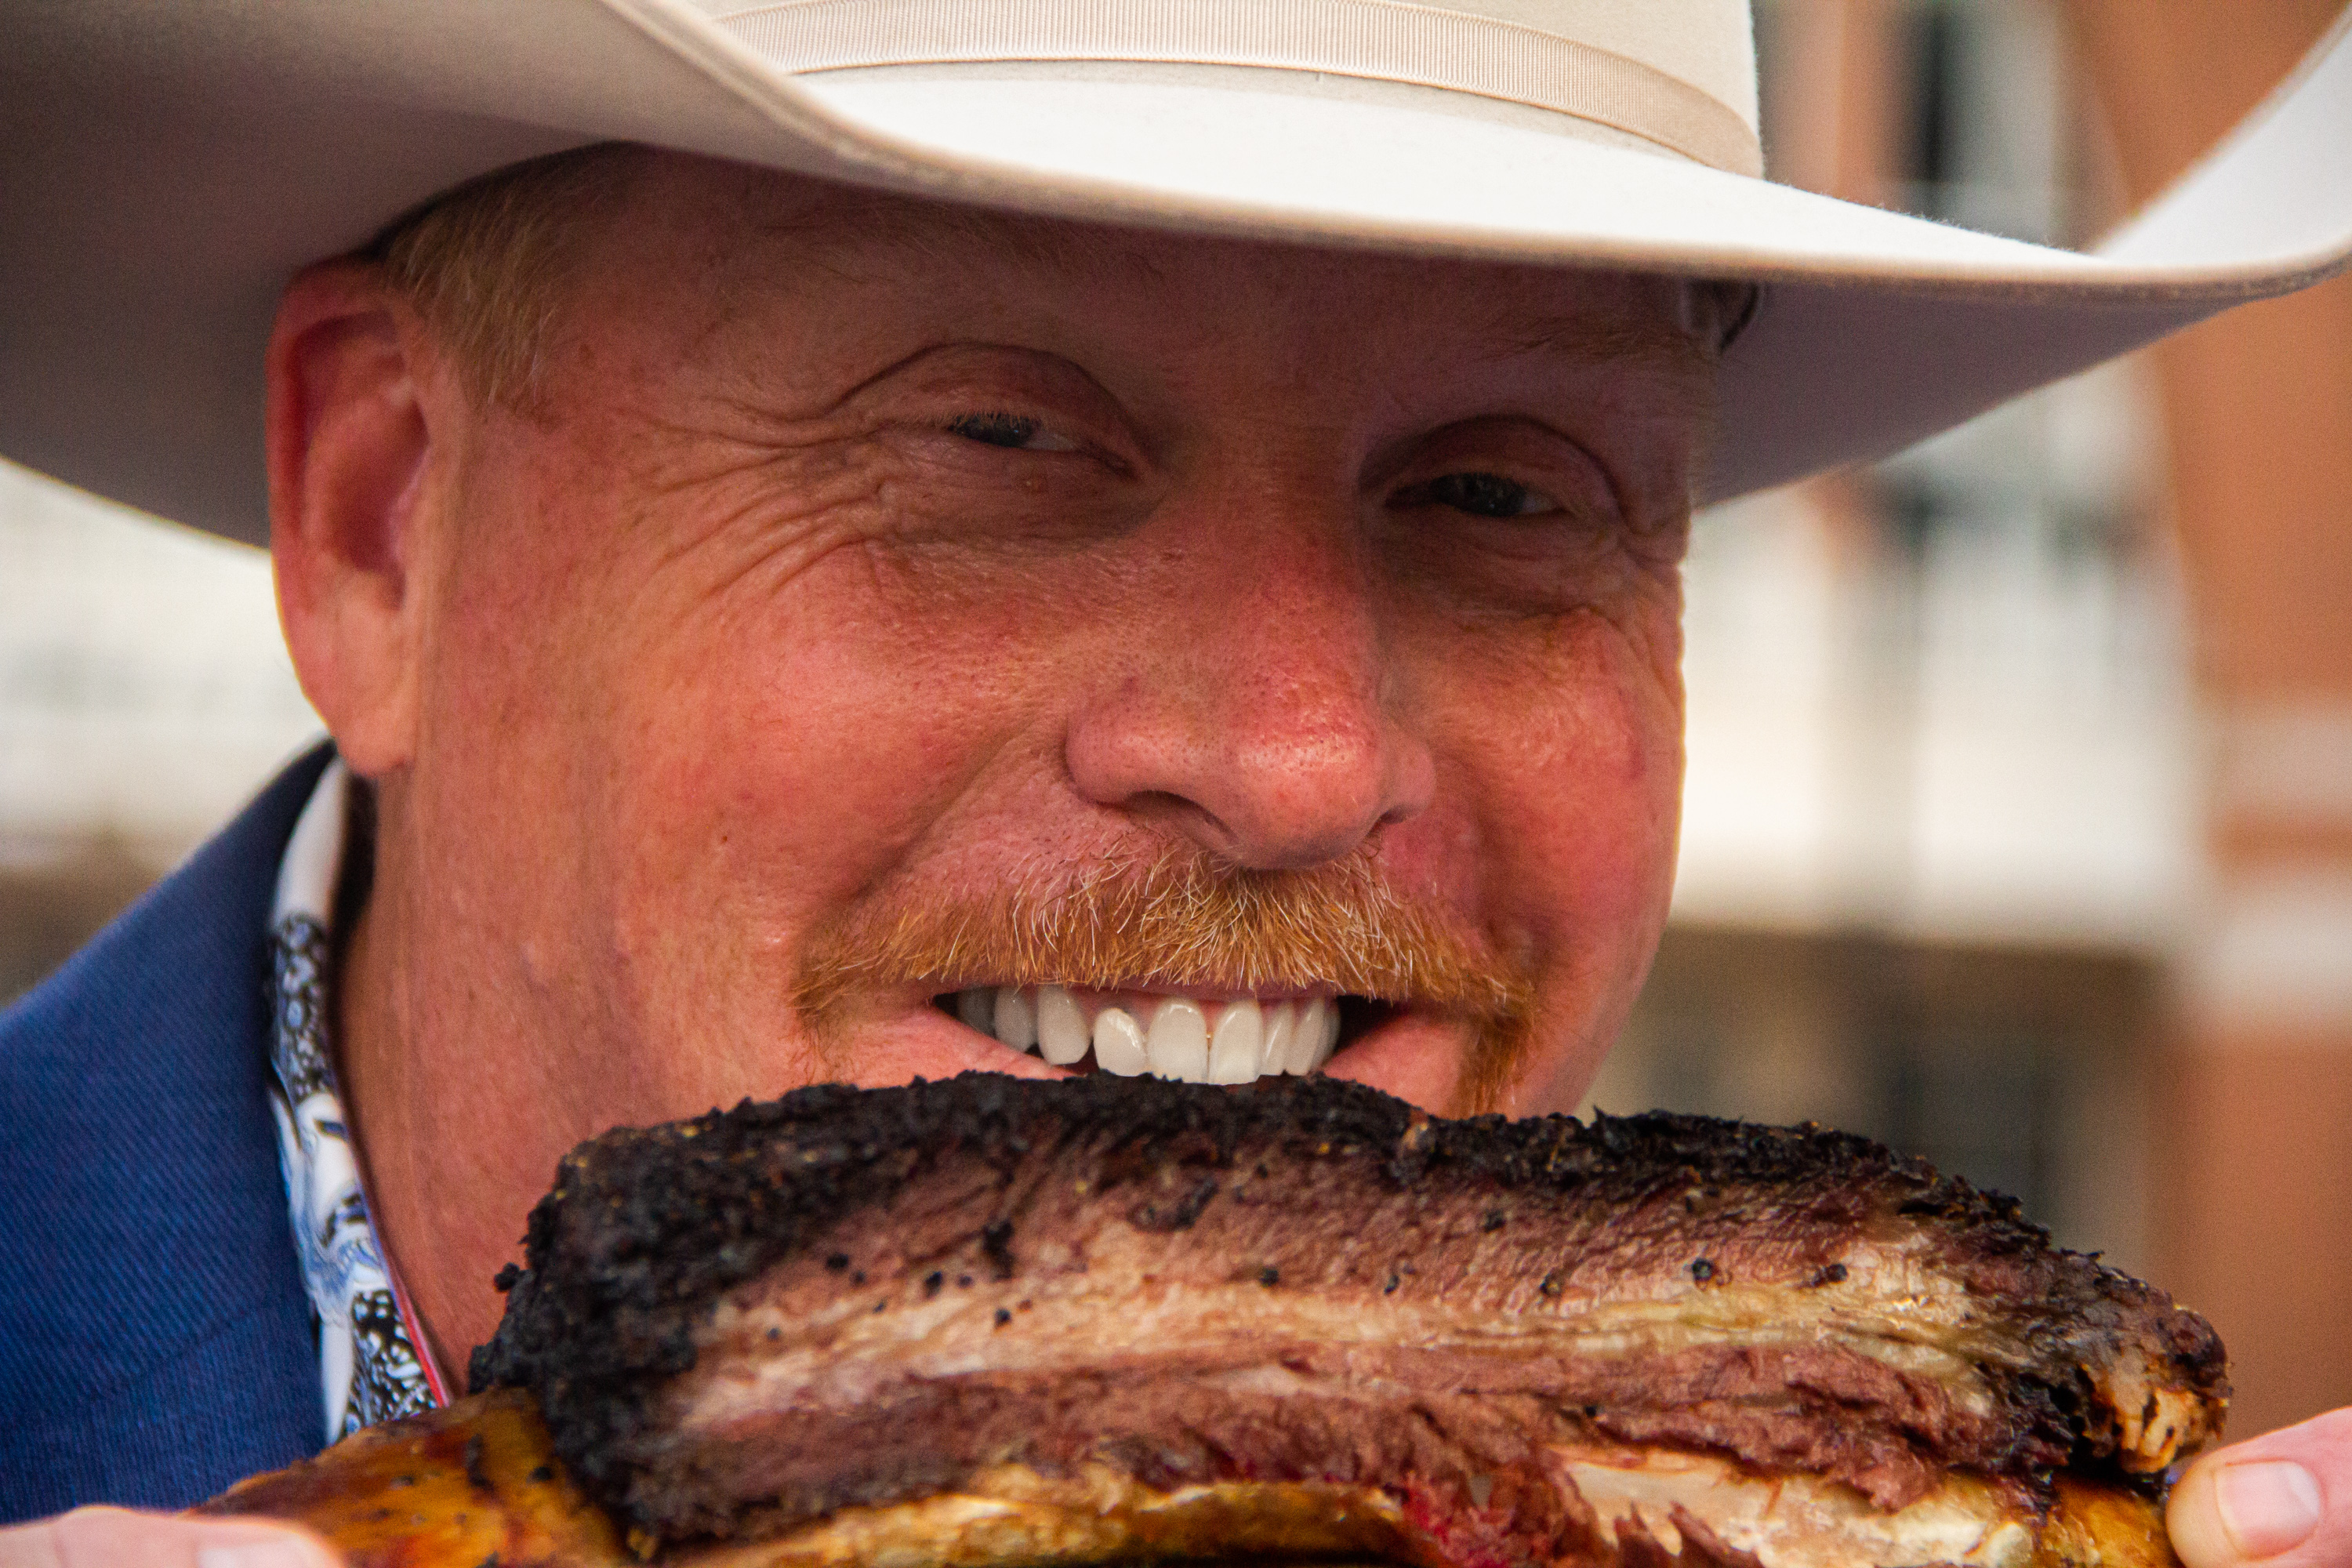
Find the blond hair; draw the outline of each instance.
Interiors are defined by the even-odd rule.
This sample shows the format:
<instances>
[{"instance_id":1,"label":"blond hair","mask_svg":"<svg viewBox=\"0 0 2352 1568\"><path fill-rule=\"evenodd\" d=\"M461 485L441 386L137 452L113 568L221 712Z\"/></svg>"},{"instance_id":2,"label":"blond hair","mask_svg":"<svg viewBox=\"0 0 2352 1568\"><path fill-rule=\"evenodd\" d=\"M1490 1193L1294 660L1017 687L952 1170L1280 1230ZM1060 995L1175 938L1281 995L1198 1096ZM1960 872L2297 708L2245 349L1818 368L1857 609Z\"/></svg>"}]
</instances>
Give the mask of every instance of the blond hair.
<instances>
[{"instance_id":1,"label":"blond hair","mask_svg":"<svg viewBox=\"0 0 2352 1568\"><path fill-rule=\"evenodd\" d=\"M458 365L469 392L484 405L525 405L533 395L549 332L596 218L614 205L634 178L643 150L622 143L605 143L543 157L494 172L450 190L390 224L362 252L410 302Z\"/></svg>"}]
</instances>

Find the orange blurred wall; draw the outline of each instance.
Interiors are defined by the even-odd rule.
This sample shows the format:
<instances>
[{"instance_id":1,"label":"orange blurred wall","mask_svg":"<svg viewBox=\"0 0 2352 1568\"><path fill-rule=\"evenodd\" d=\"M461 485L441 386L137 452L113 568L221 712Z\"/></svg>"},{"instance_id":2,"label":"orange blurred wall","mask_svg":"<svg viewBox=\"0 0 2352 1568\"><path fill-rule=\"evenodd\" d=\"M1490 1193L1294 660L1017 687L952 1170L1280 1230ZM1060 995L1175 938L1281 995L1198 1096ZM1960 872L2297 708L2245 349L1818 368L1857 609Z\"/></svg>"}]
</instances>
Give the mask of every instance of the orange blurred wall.
<instances>
[{"instance_id":1,"label":"orange blurred wall","mask_svg":"<svg viewBox=\"0 0 2352 1568\"><path fill-rule=\"evenodd\" d=\"M2352 1402L2352 277L2286 300L2242 309L2163 345L2154 355L2163 399L2174 524L2189 591L2200 705L2211 730L2207 838L2214 882L2183 960L2150 1122L2160 1189L2152 1241L2158 1281L2213 1319L2231 1348L2238 1391L2231 1429L2242 1436ZM2059 0L2131 204L2157 193L2274 88L2344 8L2344 0ZM1775 176L1852 200L1895 201L1906 107L1900 51L1906 0L1777 0L1769 76L1778 84ZM1816 499L1832 520L1867 503L1867 489L1835 476L1817 483Z\"/></svg>"}]
</instances>

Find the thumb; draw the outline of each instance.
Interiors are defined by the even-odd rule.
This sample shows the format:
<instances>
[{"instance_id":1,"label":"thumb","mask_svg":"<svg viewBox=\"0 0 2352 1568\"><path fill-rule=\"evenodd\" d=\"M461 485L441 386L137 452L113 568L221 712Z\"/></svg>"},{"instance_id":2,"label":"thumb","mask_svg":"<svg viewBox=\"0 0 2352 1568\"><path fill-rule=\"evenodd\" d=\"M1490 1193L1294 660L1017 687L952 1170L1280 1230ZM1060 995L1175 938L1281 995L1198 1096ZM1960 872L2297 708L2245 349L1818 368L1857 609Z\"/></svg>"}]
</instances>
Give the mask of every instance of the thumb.
<instances>
[{"instance_id":1,"label":"thumb","mask_svg":"<svg viewBox=\"0 0 2352 1568\"><path fill-rule=\"evenodd\" d=\"M2352 1409L2344 1409L2210 1454L2190 1466L2172 1491L2166 1520L2176 1550L2187 1568L2236 1568L2258 1563L2268 1568L2334 1568L2352 1561Z\"/></svg>"},{"instance_id":2,"label":"thumb","mask_svg":"<svg viewBox=\"0 0 2352 1568\"><path fill-rule=\"evenodd\" d=\"M0 1568L343 1568L338 1555L314 1535L292 1526L255 1520L210 1520L136 1512L116 1508L89 1507L45 1520L0 1530Z\"/></svg>"}]
</instances>

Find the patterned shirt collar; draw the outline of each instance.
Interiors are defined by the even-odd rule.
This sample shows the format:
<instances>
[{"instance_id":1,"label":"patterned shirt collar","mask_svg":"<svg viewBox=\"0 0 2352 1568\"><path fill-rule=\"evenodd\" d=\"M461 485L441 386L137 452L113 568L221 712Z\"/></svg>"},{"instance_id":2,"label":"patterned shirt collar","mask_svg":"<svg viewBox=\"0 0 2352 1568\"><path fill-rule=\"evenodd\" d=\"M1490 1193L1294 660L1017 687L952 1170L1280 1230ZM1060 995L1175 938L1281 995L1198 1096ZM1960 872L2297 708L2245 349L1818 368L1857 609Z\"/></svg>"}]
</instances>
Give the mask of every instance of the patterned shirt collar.
<instances>
[{"instance_id":1,"label":"patterned shirt collar","mask_svg":"<svg viewBox=\"0 0 2352 1568\"><path fill-rule=\"evenodd\" d=\"M347 832L350 776L339 760L327 768L299 820L281 863L270 925L274 1014L269 1096L299 1260L318 1330L326 1437L330 1443L369 1425L446 1404L446 1389L422 1344L371 1219L330 1048L332 919Z\"/></svg>"}]
</instances>

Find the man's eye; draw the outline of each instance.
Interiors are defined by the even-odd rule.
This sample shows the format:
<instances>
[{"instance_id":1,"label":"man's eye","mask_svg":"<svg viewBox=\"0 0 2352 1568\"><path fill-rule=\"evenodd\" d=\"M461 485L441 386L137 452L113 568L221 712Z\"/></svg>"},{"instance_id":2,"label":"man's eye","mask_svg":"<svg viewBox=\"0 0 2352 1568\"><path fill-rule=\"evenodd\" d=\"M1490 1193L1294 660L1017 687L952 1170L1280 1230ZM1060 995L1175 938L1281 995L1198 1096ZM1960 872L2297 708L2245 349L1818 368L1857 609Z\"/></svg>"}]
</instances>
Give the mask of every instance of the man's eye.
<instances>
[{"instance_id":1,"label":"man's eye","mask_svg":"<svg viewBox=\"0 0 2352 1568\"><path fill-rule=\"evenodd\" d=\"M1515 519L1557 510L1557 503L1542 492L1490 472L1467 472L1443 476L1422 486L1422 495L1428 502L1449 507L1475 516L1496 519Z\"/></svg>"},{"instance_id":2,"label":"man's eye","mask_svg":"<svg viewBox=\"0 0 2352 1568\"><path fill-rule=\"evenodd\" d=\"M1075 444L1046 430L1039 420L1030 416L1000 411L961 415L949 423L949 431L971 441L1000 447L1036 451L1076 451Z\"/></svg>"}]
</instances>

